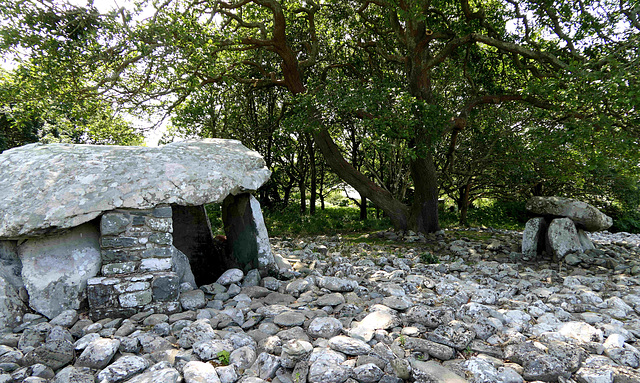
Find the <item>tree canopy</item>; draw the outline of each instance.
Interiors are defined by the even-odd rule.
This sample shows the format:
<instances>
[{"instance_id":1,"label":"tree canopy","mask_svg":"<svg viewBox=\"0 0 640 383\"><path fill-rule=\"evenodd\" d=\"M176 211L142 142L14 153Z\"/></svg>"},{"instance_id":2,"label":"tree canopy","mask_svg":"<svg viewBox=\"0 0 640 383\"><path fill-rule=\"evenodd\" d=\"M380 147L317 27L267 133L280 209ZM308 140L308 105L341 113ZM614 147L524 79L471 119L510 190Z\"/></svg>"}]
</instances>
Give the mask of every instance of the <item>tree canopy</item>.
<instances>
[{"instance_id":1,"label":"tree canopy","mask_svg":"<svg viewBox=\"0 0 640 383\"><path fill-rule=\"evenodd\" d=\"M73 114L74 107L114 114L117 108L137 114L161 112L173 117L174 132L187 135L240 137L265 154L281 191L309 189L313 207L318 189L323 196L325 166L390 217L396 228L428 232L438 230L438 199L444 191L463 208L473 199L484 195L507 196L562 192L631 202L637 192L638 152L640 93L638 89L640 10L637 0L606 1L418 0L355 0L336 3L311 0L175 0L136 3L136 9L121 8L102 14L91 4L76 6L56 1L10 0L0 5L3 18L0 51L21 57L21 65L12 78L22 80L21 91L3 101L21 110L38 99L57 115ZM152 14L144 19L140 14L151 6ZM63 107L64 113L50 107L52 101ZM624 183L627 193L616 196Z\"/></svg>"}]
</instances>

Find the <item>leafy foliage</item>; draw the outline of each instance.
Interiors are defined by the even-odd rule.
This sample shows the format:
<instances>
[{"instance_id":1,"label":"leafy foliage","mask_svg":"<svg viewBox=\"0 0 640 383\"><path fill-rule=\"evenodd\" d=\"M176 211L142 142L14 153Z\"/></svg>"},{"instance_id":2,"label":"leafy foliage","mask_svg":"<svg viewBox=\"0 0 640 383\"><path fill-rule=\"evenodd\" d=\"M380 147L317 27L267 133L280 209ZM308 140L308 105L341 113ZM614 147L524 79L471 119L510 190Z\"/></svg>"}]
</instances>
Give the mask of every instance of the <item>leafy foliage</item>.
<instances>
[{"instance_id":1,"label":"leafy foliage","mask_svg":"<svg viewBox=\"0 0 640 383\"><path fill-rule=\"evenodd\" d=\"M161 4L141 0L134 9L99 13L91 3L85 7L27 0L7 0L0 5L4 22L0 29L0 52L17 57L20 66L0 83L1 145L8 146L37 140L103 143L136 143L140 136L120 118L124 109L135 116L157 113L172 117L169 137L236 137L263 154L274 176L259 197L269 206L287 205L296 191L303 212L308 194L312 208L340 181L326 172L329 168L385 212L396 228L432 231L439 229L437 199L444 194L455 201L462 213L459 220L473 222L472 202L484 198L522 202L532 195L560 194L585 199L601 207L636 214L639 202L639 120L640 27L636 0L575 2L563 0L537 1L397 1L324 3L312 1L210 1L170 0ZM154 10L151 18L139 16L145 7Z\"/></svg>"}]
</instances>

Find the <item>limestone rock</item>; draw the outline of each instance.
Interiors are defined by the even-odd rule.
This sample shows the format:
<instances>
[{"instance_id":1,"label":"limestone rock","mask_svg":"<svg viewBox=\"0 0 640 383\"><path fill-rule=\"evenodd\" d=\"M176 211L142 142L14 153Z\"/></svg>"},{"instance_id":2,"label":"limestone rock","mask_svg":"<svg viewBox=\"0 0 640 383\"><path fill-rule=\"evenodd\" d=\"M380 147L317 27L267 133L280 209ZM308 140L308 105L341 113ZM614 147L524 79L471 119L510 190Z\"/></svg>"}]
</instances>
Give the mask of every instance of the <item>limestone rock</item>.
<instances>
[{"instance_id":1,"label":"limestone rock","mask_svg":"<svg viewBox=\"0 0 640 383\"><path fill-rule=\"evenodd\" d=\"M11 239L41 235L56 230L74 227L94 219L104 212L120 208L146 209L162 204L193 206L222 201L226 196L256 190L269 178L270 172L259 154L246 148L237 140L208 139L199 141L183 141L159 147L135 147L59 144L32 144L8 150L0 154L0 238Z\"/></svg>"},{"instance_id":2,"label":"limestone rock","mask_svg":"<svg viewBox=\"0 0 640 383\"><path fill-rule=\"evenodd\" d=\"M87 347L78 358L76 362L76 366L81 367L87 367L96 369L100 369L106 367L117 351L120 345L120 341L114 339L98 338L89 344Z\"/></svg>"},{"instance_id":3,"label":"limestone rock","mask_svg":"<svg viewBox=\"0 0 640 383\"><path fill-rule=\"evenodd\" d=\"M565 255L571 252L581 252L582 249L576 228L572 220L568 218L556 218L550 224L547 233L547 242L553 252L554 256L559 260L563 259Z\"/></svg>"},{"instance_id":4,"label":"limestone rock","mask_svg":"<svg viewBox=\"0 0 640 383\"><path fill-rule=\"evenodd\" d=\"M186 383L198 383L203 382L216 383L221 382L215 369L211 364L198 361L190 361L184 366L183 371L184 377Z\"/></svg>"},{"instance_id":5,"label":"limestone rock","mask_svg":"<svg viewBox=\"0 0 640 383\"><path fill-rule=\"evenodd\" d=\"M343 353L347 355L361 355L369 353L371 350L371 346L365 342L361 340L345 336L339 335L334 337L329 340L329 345L332 349Z\"/></svg>"},{"instance_id":6,"label":"limestone rock","mask_svg":"<svg viewBox=\"0 0 640 383\"><path fill-rule=\"evenodd\" d=\"M433 361L424 362L413 359L410 360L412 371L412 375L415 380L420 382L439 383L466 383L467 381L447 368Z\"/></svg>"},{"instance_id":7,"label":"limestone rock","mask_svg":"<svg viewBox=\"0 0 640 383\"><path fill-rule=\"evenodd\" d=\"M530 199L526 205L526 209L534 214L547 215L570 218L579 226L588 231L601 231L610 227L613 223L612 218L606 215L593 206L584 202L569 198L561 197L543 197L537 196Z\"/></svg>"},{"instance_id":8,"label":"limestone rock","mask_svg":"<svg viewBox=\"0 0 640 383\"><path fill-rule=\"evenodd\" d=\"M341 331L343 327L342 323L338 319L331 317L319 317L313 319L310 323L308 327L308 334L314 337L331 338L338 335Z\"/></svg>"},{"instance_id":9,"label":"limestone rock","mask_svg":"<svg viewBox=\"0 0 640 383\"><path fill-rule=\"evenodd\" d=\"M523 234L522 245L522 252L524 260L534 260L540 252L544 249L545 231L547 226L543 217L536 217L527 221Z\"/></svg>"},{"instance_id":10,"label":"limestone rock","mask_svg":"<svg viewBox=\"0 0 640 383\"><path fill-rule=\"evenodd\" d=\"M98 230L93 224L89 223L73 229L61 235L30 239L21 244L17 249L22 262L22 278L29 295L29 305L36 311L50 318L54 317L66 309L79 309L82 302L86 297L86 284L88 279L96 276L100 269L101 261Z\"/></svg>"},{"instance_id":11,"label":"limestone rock","mask_svg":"<svg viewBox=\"0 0 640 383\"><path fill-rule=\"evenodd\" d=\"M123 355L123 356L103 370L98 375L98 380L101 382L105 381L108 382L119 382L129 378L145 370L149 366L149 362L143 357L135 355Z\"/></svg>"},{"instance_id":12,"label":"limestone rock","mask_svg":"<svg viewBox=\"0 0 640 383\"><path fill-rule=\"evenodd\" d=\"M27 308L23 301L20 298L18 289L0 275L0 333L15 326L20 323L23 314L27 312Z\"/></svg>"}]
</instances>

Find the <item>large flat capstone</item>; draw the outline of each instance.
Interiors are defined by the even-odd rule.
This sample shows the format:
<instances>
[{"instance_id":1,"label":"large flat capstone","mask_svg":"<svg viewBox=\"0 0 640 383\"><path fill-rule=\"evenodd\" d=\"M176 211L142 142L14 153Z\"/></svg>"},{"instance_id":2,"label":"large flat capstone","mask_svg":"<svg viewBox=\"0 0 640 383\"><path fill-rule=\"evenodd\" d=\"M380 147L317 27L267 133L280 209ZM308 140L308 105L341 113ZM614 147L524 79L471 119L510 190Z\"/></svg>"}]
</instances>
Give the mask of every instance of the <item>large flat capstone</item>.
<instances>
[{"instance_id":1,"label":"large flat capstone","mask_svg":"<svg viewBox=\"0 0 640 383\"><path fill-rule=\"evenodd\" d=\"M235 140L208 139L199 141L185 141L158 147L140 147L52 144L33 144L5 151L0 156L0 239L18 239L37 236L76 226L92 220L104 212L122 208L148 209L161 204L175 204L185 206L195 206L222 201L227 196L255 190L268 180L270 173L261 156Z\"/></svg>"},{"instance_id":2,"label":"large flat capstone","mask_svg":"<svg viewBox=\"0 0 640 383\"><path fill-rule=\"evenodd\" d=\"M566 217L575 222L578 227L583 228L588 231L599 231L604 230L612 226L613 222L612 218L606 215L593 206L584 202L569 198L553 196L554 197L543 197L537 196L531 198L526 205L526 209L531 212L538 215L546 215L558 217Z\"/></svg>"}]
</instances>

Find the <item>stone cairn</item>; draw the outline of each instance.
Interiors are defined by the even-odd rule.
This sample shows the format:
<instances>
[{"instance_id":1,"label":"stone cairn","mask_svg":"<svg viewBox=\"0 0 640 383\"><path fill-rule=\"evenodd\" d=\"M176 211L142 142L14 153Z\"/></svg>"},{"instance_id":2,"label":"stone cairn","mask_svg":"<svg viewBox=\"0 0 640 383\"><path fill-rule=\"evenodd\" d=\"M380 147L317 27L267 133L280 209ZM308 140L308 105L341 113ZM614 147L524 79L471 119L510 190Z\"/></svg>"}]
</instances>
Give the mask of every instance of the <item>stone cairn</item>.
<instances>
[{"instance_id":1,"label":"stone cairn","mask_svg":"<svg viewBox=\"0 0 640 383\"><path fill-rule=\"evenodd\" d=\"M613 224L612 218L606 215L591 205L577 200L563 197L533 197L526 204L526 210L538 216L531 219L527 222L523 233L522 252L524 260L534 260L544 252L552 256L555 261L566 261L570 262L578 261L575 254L580 254L595 248L585 231L593 232L605 230Z\"/></svg>"}]
</instances>

